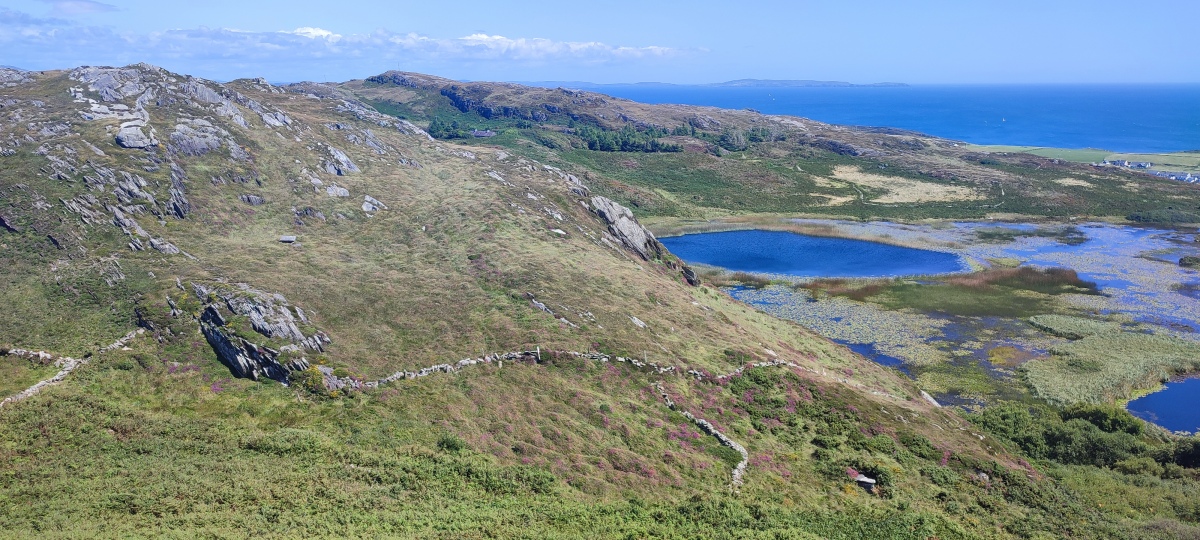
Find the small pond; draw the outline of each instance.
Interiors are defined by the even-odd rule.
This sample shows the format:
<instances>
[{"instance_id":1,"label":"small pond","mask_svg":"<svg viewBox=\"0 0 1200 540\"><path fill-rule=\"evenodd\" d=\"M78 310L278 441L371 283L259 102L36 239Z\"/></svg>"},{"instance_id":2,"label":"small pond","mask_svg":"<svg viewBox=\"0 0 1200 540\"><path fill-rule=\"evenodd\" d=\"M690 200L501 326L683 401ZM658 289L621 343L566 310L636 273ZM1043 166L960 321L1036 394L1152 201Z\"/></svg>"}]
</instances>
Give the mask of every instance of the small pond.
<instances>
[{"instance_id":1,"label":"small pond","mask_svg":"<svg viewBox=\"0 0 1200 540\"><path fill-rule=\"evenodd\" d=\"M1197 397L1200 393L1200 378L1189 378L1167 383L1164 390L1130 401L1127 407L1129 411L1138 417L1173 431L1194 432L1200 431L1200 407L1197 407Z\"/></svg>"},{"instance_id":2,"label":"small pond","mask_svg":"<svg viewBox=\"0 0 1200 540\"><path fill-rule=\"evenodd\" d=\"M672 253L689 262L710 265L738 271L808 277L880 277L942 274L964 271L968 269L960 256L947 252L910 248L854 239L811 236L790 232L755 230L734 231L690 234L659 239Z\"/></svg>"}]
</instances>

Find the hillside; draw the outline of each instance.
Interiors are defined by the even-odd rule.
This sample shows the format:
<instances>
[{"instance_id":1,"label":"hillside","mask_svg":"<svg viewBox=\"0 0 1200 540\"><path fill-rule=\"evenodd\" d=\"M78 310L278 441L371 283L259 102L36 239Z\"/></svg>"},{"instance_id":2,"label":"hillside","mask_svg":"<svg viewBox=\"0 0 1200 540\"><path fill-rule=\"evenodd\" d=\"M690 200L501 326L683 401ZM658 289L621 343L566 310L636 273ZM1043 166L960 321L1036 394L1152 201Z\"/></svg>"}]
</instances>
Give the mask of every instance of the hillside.
<instances>
[{"instance_id":1,"label":"hillside","mask_svg":"<svg viewBox=\"0 0 1200 540\"><path fill-rule=\"evenodd\" d=\"M927 402L914 383L800 327L735 302L662 248L636 217L708 215L773 189L787 195L807 186L803 170L857 166L880 158L903 170L946 161L919 181L983 191L1027 181L1001 164L975 164L951 143L912 134L870 132L739 111L635 104L591 93L484 84L459 85L429 76L393 73L373 82L275 87L256 79L220 84L143 65L33 73L0 69L0 219L2 388L0 419L0 537L345 537L802 537L821 538L1172 537L1195 533L1195 485L1181 467L1138 483L1115 471L1076 463L1066 480L1053 462L1031 464L1014 434ZM733 174L757 170L712 203L687 196L690 182L657 189L603 161L609 154L529 142L541 135L558 145L575 136L553 128L559 120L614 130L688 125L717 137L727 128L786 132L786 144L721 156L703 136L677 135L680 152L643 154L720 187ZM514 132L470 145L434 139L424 130L433 113L453 110L480 118L479 129L512 121ZM1079 479L1104 482L1111 493L1156 505L1117 513L1096 506ZM1076 167L1045 162L1053 174L1083 174ZM1146 183L1146 200L1168 196L1166 188ZM1064 423L1048 413L1047 430Z\"/></svg>"},{"instance_id":2,"label":"hillside","mask_svg":"<svg viewBox=\"0 0 1200 540\"><path fill-rule=\"evenodd\" d=\"M1182 207L1196 220L1198 187L1141 173L1016 152L992 151L959 142L896 129L837 126L802 118L685 105L647 105L584 90L536 88L506 83L462 83L419 74L390 72L336 86L358 96L383 112L407 118L425 127L433 118L462 126L460 131L444 130L433 134L474 145L517 149L588 179L595 191L630 206L657 223L720 218L731 215L778 214L909 220L927 218L974 219L997 217L1109 219ZM680 151L645 152L646 140L654 138ZM622 148L602 148L608 139L633 142ZM492 130L494 137L471 138L470 129Z\"/></svg>"}]
</instances>

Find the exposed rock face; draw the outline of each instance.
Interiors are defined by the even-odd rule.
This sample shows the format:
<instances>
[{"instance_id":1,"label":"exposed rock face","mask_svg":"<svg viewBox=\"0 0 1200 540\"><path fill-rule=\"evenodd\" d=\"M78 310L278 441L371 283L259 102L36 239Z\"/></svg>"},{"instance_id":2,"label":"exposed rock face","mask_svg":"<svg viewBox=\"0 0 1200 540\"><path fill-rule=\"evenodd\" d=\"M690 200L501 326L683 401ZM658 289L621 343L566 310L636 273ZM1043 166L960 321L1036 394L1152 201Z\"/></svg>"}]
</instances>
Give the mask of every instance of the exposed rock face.
<instances>
[{"instance_id":1,"label":"exposed rock face","mask_svg":"<svg viewBox=\"0 0 1200 540\"><path fill-rule=\"evenodd\" d=\"M357 173L362 171L342 150L330 146L330 151L333 161L327 161L325 165L327 172L340 176L344 176L350 173Z\"/></svg>"},{"instance_id":2,"label":"exposed rock face","mask_svg":"<svg viewBox=\"0 0 1200 540\"><path fill-rule=\"evenodd\" d=\"M220 285L209 286L193 283L193 292L206 306L199 319L202 332L218 357L238 377L256 379L264 377L286 383L292 371L307 369L310 365L305 357L286 359L283 352L302 353L305 349L321 352L330 339L320 330L308 337L301 331L286 299L281 295L262 292L240 283L236 288ZM251 341L237 335L224 313L244 318L253 330L267 338L291 343L275 349ZM302 321L307 319L299 308L295 309Z\"/></svg>"},{"instance_id":3,"label":"exposed rock face","mask_svg":"<svg viewBox=\"0 0 1200 540\"><path fill-rule=\"evenodd\" d=\"M362 209L367 212L374 212L388 208L385 204L374 198L368 195L365 195Z\"/></svg>"},{"instance_id":4,"label":"exposed rock face","mask_svg":"<svg viewBox=\"0 0 1200 540\"><path fill-rule=\"evenodd\" d=\"M78 68L72 72L71 78L87 84L90 91L97 92L104 102L115 102L125 98L143 93L147 89L147 85L143 78L143 71L159 72L160 68L143 64L123 68L87 67Z\"/></svg>"},{"instance_id":5,"label":"exposed rock face","mask_svg":"<svg viewBox=\"0 0 1200 540\"><path fill-rule=\"evenodd\" d=\"M721 122L707 115L697 115L688 119L688 123L695 128L703 130L710 130L719 129L721 125Z\"/></svg>"},{"instance_id":6,"label":"exposed rock face","mask_svg":"<svg viewBox=\"0 0 1200 540\"><path fill-rule=\"evenodd\" d=\"M26 72L20 70L8 68L0 68L0 85L7 87L10 87L31 81Z\"/></svg>"},{"instance_id":7,"label":"exposed rock face","mask_svg":"<svg viewBox=\"0 0 1200 540\"><path fill-rule=\"evenodd\" d=\"M264 198L260 196L251 194L243 194L239 196L240 200L252 206L259 206L266 203Z\"/></svg>"},{"instance_id":8,"label":"exposed rock face","mask_svg":"<svg viewBox=\"0 0 1200 540\"><path fill-rule=\"evenodd\" d=\"M652 260L660 258L663 252L663 247L652 234L639 223L633 215L631 210L603 196L596 196L591 199L592 209L608 223L609 232L628 248L646 260Z\"/></svg>"},{"instance_id":9,"label":"exposed rock face","mask_svg":"<svg viewBox=\"0 0 1200 540\"><path fill-rule=\"evenodd\" d=\"M123 124L115 138L116 143L125 148L133 148L140 149L158 145L158 141L153 135L153 130L149 136L142 129L145 124L139 121L132 121Z\"/></svg>"},{"instance_id":10,"label":"exposed rock face","mask_svg":"<svg viewBox=\"0 0 1200 540\"><path fill-rule=\"evenodd\" d=\"M226 321L215 307L211 305L202 314L200 320L201 331L220 360L227 365L235 376L257 380L262 376L282 382L287 382L290 370L279 363L280 351L256 345L225 330Z\"/></svg>"},{"instance_id":11,"label":"exposed rock face","mask_svg":"<svg viewBox=\"0 0 1200 540\"><path fill-rule=\"evenodd\" d=\"M1 215L0 216L0 228L9 232L16 233L22 232L20 228L14 224L8 219Z\"/></svg>"}]
</instances>

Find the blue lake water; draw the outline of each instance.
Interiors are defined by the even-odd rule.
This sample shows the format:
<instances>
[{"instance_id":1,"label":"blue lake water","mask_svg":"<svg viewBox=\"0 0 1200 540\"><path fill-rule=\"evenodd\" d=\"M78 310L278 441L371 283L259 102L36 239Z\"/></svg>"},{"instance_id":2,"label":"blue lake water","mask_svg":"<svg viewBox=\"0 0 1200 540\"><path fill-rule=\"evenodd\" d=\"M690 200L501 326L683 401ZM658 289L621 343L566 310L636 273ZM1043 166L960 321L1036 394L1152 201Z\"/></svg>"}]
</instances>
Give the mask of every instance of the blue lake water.
<instances>
[{"instance_id":1,"label":"blue lake water","mask_svg":"<svg viewBox=\"0 0 1200 540\"><path fill-rule=\"evenodd\" d=\"M1190 378L1167 383L1165 389L1132 401L1128 405L1128 410L1135 415L1147 421L1152 422L1173 431L1200 432L1200 409L1197 398L1200 394L1200 378Z\"/></svg>"},{"instance_id":2,"label":"blue lake water","mask_svg":"<svg viewBox=\"0 0 1200 540\"><path fill-rule=\"evenodd\" d=\"M964 250L976 259L1009 257L1037 267L1064 267L1076 269L1082 279L1097 282L1106 298L1096 312L1119 314L1141 323L1148 323L1193 341L1200 330L1200 288L1196 271L1179 268L1176 262L1181 255L1200 255L1200 247L1187 235L1164 229L1093 224L1077 225L1088 240L1072 245L1044 238L1023 238L1008 244L971 244L974 229L998 227L992 223L961 223L940 233L943 241L954 240L970 247ZM900 247L858 240L810 236L778 231L732 231L661 238L668 249L685 260L741 271L811 277L874 277L948 273L968 270L956 254ZM1047 354L1046 347L1029 344L1023 336L1030 330L1025 320L988 317L931 316L945 320L937 337L917 338L940 348L970 351L970 357L959 357L959 361L977 363L995 377L1010 377L1012 368L991 365L987 351L997 346L1013 346L1032 357ZM1171 382L1166 389L1131 402L1128 409L1137 416L1175 431L1200 431L1200 378ZM827 336L878 363L905 371L904 359L882 353L873 336L853 341ZM769 312L792 305L785 297L769 296L773 301L764 300L751 289L736 288L730 293ZM879 229L877 222L873 234L884 233L902 237L907 227ZM1013 229L1030 230L1032 225L1003 224ZM938 400L954 404L954 396L938 395ZM841 316L829 315L827 321L842 325Z\"/></svg>"},{"instance_id":3,"label":"blue lake water","mask_svg":"<svg viewBox=\"0 0 1200 540\"><path fill-rule=\"evenodd\" d=\"M746 230L691 234L659 239L671 252L686 261L721 267L731 270L808 277L877 277L940 274L963 271L968 268L958 255L937 251L909 248L859 240L811 236L779 231Z\"/></svg>"},{"instance_id":4,"label":"blue lake water","mask_svg":"<svg viewBox=\"0 0 1200 540\"><path fill-rule=\"evenodd\" d=\"M897 127L977 144L1027 145L1072 148L1100 148L1121 152L1168 152L1200 149L1200 85L924 85L903 87L795 88L731 88L683 86L606 85L594 88L598 92L646 103L670 103L713 106L733 109L752 108L763 113L793 115L836 124Z\"/></svg>"}]
</instances>

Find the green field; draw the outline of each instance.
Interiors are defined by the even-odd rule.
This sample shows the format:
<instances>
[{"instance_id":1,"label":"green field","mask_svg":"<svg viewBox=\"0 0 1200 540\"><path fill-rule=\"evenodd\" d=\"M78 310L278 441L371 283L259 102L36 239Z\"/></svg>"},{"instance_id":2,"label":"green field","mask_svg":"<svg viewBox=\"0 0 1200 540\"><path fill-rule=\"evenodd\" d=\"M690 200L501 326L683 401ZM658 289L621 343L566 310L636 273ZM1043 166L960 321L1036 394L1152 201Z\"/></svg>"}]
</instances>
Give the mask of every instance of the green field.
<instances>
[{"instance_id":1,"label":"green field","mask_svg":"<svg viewBox=\"0 0 1200 540\"><path fill-rule=\"evenodd\" d=\"M1107 160L1122 160L1152 162L1155 169L1177 171L1200 171L1200 152L1195 151L1168 153L1118 153L1107 150L1090 148L1076 149L1030 146L990 145L968 145L966 149L984 152L997 153L1025 153L1050 158L1082 163L1097 163Z\"/></svg>"}]
</instances>

